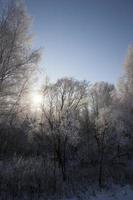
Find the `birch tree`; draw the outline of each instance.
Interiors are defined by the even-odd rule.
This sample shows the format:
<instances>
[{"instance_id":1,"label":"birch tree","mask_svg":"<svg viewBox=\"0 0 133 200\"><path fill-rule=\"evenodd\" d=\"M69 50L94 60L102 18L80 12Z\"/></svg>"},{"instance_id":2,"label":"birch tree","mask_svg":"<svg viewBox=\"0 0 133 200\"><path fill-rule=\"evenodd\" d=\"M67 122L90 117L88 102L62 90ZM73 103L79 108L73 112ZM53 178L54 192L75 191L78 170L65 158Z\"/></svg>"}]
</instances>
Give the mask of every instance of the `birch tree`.
<instances>
[{"instance_id":1,"label":"birch tree","mask_svg":"<svg viewBox=\"0 0 133 200\"><path fill-rule=\"evenodd\" d=\"M0 110L2 114L8 113L9 116L9 109L11 113L18 108L18 102L19 102L23 92L24 92L28 85L31 74L35 70L38 60L40 56L38 51L32 51L32 40L30 28L31 20L27 13L26 9L21 2L10 1L8 5L7 4L1 13L0 20L0 98L1 106Z\"/></svg>"}]
</instances>

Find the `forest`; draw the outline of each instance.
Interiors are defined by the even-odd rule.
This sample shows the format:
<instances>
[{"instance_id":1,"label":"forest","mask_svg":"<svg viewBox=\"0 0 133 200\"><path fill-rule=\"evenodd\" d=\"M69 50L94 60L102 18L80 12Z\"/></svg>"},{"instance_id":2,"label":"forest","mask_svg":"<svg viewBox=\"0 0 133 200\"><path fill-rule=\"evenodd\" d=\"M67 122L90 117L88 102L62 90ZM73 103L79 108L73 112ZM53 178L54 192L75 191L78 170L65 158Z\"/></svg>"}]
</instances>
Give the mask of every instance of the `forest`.
<instances>
[{"instance_id":1,"label":"forest","mask_svg":"<svg viewBox=\"0 0 133 200\"><path fill-rule=\"evenodd\" d=\"M32 44L31 19L23 3L16 4L13 0L9 5L3 6L1 2L0 15L0 195L1 199L33 199L41 199L41 194L46 199L50 198L56 199L69 198L80 191L85 192L88 188L98 188L101 190L104 188L109 188L111 184L126 185L133 185L133 47L129 46L124 65L124 72L115 85L104 81L93 83L87 80L80 81L71 77L63 77L59 79L54 83L45 77L38 91L34 91L37 85L37 79L36 75L39 69L39 62L41 58L41 53L40 49L33 49ZM96 191L92 189L92 196Z\"/></svg>"}]
</instances>

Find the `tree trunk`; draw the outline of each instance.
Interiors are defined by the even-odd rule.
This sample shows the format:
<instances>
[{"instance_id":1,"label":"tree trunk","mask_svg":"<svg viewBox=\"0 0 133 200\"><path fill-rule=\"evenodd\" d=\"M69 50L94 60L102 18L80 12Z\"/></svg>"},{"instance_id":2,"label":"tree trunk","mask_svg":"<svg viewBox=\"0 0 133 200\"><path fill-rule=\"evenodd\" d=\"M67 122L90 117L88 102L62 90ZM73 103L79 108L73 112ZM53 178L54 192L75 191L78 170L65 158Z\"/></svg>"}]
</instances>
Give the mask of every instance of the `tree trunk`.
<instances>
[{"instance_id":1,"label":"tree trunk","mask_svg":"<svg viewBox=\"0 0 133 200\"><path fill-rule=\"evenodd\" d=\"M103 186L103 162L104 156L104 152L103 147L100 153L100 157L99 168L99 178L98 176L99 187L102 188Z\"/></svg>"}]
</instances>

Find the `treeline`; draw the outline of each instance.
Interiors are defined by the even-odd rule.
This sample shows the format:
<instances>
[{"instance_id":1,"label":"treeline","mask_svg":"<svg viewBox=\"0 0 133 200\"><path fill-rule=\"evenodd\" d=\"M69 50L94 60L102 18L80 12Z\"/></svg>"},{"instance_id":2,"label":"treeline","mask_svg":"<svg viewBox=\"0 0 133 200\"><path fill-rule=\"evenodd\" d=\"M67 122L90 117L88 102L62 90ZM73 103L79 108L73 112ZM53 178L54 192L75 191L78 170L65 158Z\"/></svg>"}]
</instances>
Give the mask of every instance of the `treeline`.
<instances>
[{"instance_id":1,"label":"treeline","mask_svg":"<svg viewBox=\"0 0 133 200\"><path fill-rule=\"evenodd\" d=\"M38 50L32 51L31 40L30 19L25 8L22 3L17 4L13 2L1 11L0 22L0 156L1 160L0 169L0 173L1 181L0 185L1 191L7 192L11 192L15 195L24 191L29 193L55 191L61 191L63 187L63 181L72 187L74 191L83 184L87 184L98 183L100 187L104 186L110 181L123 184L127 182L132 184L133 172L130 166L133 155L133 57L133 47L129 48L125 64L125 72L118 82L117 87L112 84L104 82L99 82L92 84L87 81L79 81L72 78L64 78L60 79L55 83L46 82L41 89L41 93L43 96L43 101L38 111L31 112L35 109L31 105L28 95L33 81L34 73L37 69L37 63L41 55Z\"/></svg>"}]
</instances>

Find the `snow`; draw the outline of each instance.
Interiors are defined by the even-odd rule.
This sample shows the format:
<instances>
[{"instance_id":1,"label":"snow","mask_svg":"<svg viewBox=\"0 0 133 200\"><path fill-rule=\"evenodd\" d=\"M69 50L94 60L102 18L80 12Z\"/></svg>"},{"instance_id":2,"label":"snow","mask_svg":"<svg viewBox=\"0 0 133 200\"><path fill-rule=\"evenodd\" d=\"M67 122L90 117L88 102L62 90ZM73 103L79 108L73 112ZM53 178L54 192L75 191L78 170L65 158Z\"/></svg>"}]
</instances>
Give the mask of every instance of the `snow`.
<instances>
[{"instance_id":1,"label":"snow","mask_svg":"<svg viewBox=\"0 0 133 200\"><path fill-rule=\"evenodd\" d=\"M64 199L67 200L133 200L133 188L132 190L130 186L118 187L120 186L113 186L113 188L112 189L107 191L108 190L104 190L100 192L94 192L93 196L92 193L90 196L90 192L87 192L78 196L79 197L68 198L70 199Z\"/></svg>"}]
</instances>

